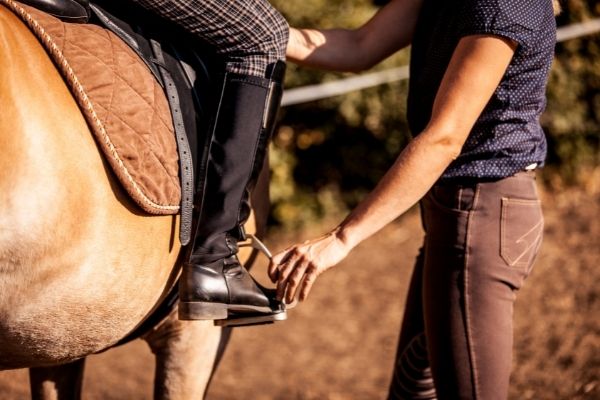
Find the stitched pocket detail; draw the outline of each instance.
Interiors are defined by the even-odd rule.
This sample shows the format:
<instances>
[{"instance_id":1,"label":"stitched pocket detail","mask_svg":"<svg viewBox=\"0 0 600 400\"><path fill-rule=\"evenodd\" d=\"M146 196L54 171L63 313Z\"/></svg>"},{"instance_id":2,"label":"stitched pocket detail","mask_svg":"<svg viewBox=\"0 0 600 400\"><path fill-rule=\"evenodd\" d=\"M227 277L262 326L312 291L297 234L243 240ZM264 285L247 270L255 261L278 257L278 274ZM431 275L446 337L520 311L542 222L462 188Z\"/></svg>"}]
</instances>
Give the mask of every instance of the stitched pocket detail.
<instances>
[{"instance_id":1,"label":"stitched pocket detail","mask_svg":"<svg viewBox=\"0 0 600 400\"><path fill-rule=\"evenodd\" d=\"M427 194L424 199L424 200L428 201L434 205L437 209L446 213L456 215L468 215L469 210L462 210L456 207L457 206L454 202L440 196L435 187L434 186Z\"/></svg>"},{"instance_id":2,"label":"stitched pocket detail","mask_svg":"<svg viewBox=\"0 0 600 400\"><path fill-rule=\"evenodd\" d=\"M501 223L501 231L500 250L501 256L508 266L521 268L530 269L541 245L543 234L543 228L544 224L540 202L539 200L531 200L507 198L502 198Z\"/></svg>"}]
</instances>

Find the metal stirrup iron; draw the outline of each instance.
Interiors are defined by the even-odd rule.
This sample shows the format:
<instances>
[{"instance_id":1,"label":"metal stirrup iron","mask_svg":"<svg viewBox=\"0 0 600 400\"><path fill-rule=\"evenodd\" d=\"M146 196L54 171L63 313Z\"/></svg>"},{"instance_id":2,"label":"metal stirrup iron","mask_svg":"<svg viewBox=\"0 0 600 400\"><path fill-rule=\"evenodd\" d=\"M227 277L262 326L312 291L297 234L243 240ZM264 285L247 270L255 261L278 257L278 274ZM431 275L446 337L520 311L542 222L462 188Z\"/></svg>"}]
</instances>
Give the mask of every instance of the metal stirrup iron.
<instances>
[{"instance_id":1,"label":"metal stirrup iron","mask_svg":"<svg viewBox=\"0 0 600 400\"><path fill-rule=\"evenodd\" d=\"M271 260L273 256L271 252L265 244L253 234L246 234L247 240L238 243L238 247L250 247L262 253ZM294 298L293 302L286 305L285 309L290 310L296 307L298 303L297 298Z\"/></svg>"}]
</instances>

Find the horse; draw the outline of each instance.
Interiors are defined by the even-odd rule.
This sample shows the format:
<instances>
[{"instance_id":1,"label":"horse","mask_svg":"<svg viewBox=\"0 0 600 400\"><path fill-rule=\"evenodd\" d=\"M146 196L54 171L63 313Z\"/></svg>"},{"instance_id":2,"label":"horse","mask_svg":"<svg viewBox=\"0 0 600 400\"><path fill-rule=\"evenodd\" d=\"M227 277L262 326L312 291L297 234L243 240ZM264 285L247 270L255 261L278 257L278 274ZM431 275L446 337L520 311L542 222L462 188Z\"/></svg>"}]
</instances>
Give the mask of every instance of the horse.
<instances>
[{"instance_id":1,"label":"horse","mask_svg":"<svg viewBox=\"0 0 600 400\"><path fill-rule=\"evenodd\" d=\"M0 369L30 368L30 384L33 398L76 398L80 396L85 357L110 348L134 330L161 302L176 283L181 250L178 234L179 216L148 216L132 202L103 158L74 98L47 54L26 26L6 8L0 7L0 365ZM143 337L156 355L155 398L202 398L216 362L222 331L210 321L178 321L175 310ZM252 196L256 216L248 223L247 230L262 233L268 204L267 176L264 172ZM249 251L242 251L242 259L249 259Z\"/></svg>"}]
</instances>

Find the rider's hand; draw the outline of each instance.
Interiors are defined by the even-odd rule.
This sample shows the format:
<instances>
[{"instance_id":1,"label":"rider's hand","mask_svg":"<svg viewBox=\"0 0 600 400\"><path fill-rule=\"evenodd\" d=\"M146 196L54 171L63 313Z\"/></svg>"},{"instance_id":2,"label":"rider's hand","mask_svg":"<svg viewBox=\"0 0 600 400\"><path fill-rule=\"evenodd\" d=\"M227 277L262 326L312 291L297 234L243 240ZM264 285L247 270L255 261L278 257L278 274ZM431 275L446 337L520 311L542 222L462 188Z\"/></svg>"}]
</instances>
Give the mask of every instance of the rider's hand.
<instances>
[{"instance_id":1,"label":"rider's hand","mask_svg":"<svg viewBox=\"0 0 600 400\"><path fill-rule=\"evenodd\" d=\"M272 281L277 283L277 299L282 300L285 294L286 303L291 303L298 292L301 302L306 299L317 277L321 274L341 261L348 253L349 249L338 236L337 231L333 231L327 235L292 246L273 256L269 268L269 275Z\"/></svg>"}]
</instances>

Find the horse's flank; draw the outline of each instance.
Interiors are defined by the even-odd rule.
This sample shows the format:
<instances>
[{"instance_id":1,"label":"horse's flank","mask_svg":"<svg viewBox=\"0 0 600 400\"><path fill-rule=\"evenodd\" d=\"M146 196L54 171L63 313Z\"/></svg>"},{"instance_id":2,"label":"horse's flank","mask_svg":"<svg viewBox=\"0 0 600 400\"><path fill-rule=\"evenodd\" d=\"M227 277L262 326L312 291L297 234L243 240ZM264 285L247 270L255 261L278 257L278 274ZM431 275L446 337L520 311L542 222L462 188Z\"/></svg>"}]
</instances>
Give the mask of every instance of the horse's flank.
<instances>
[{"instance_id":1,"label":"horse's flank","mask_svg":"<svg viewBox=\"0 0 600 400\"><path fill-rule=\"evenodd\" d=\"M134 328L173 284L173 270L180 248L177 238L178 219L172 216L148 217L140 214L118 185L100 155L83 117L62 79L39 44L24 25L10 12L0 6L0 350L0 369L54 364L79 358L113 344Z\"/></svg>"}]
</instances>

